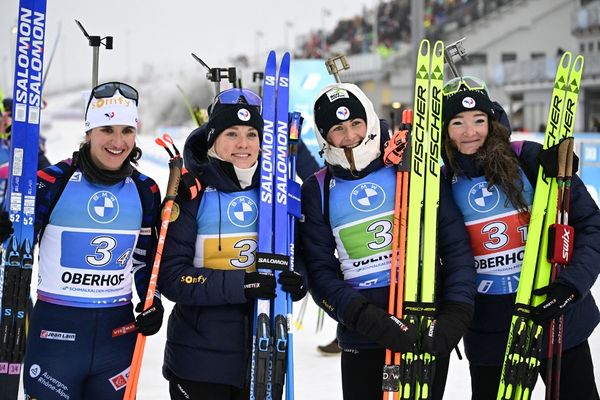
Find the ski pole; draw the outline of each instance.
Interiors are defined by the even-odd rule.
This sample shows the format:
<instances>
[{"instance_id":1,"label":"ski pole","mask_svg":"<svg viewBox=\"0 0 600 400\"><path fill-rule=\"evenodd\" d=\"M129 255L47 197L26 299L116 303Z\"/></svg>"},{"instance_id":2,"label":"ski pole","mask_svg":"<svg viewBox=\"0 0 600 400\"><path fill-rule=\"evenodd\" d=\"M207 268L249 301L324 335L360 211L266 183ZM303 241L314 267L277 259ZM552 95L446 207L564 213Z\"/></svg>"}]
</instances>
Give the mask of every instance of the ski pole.
<instances>
[{"instance_id":1,"label":"ski pole","mask_svg":"<svg viewBox=\"0 0 600 400\"><path fill-rule=\"evenodd\" d=\"M546 376L546 400L559 399L560 387L560 378L562 347L563 341L564 319L563 314L549 322L548 349ZM570 198L570 188L573 170L573 138L567 138L559 145L558 158L558 172L557 181L558 193L557 206L558 210L557 217L557 224L563 226L566 231L568 224L568 217ZM551 282L555 281L564 268L564 265L570 261L570 258L559 262L553 262ZM562 240L555 241L553 248L558 250L561 255L565 244L569 249L569 244L573 243L573 237L571 233L567 236L571 242ZM556 233L554 239L558 239ZM563 233L559 235L563 238ZM556 232L556 228L552 231Z\"/></svg>"},{"instance_id":2,"label":"ski pole","mask_svg":"<svg viewBox=\"0 0 600 400\"><path fill-rule=\"evenodd\" d=\"M161 227L155 256L153 264L148 288L143 309L148 309L153 303L164 244L166 239L171 213L175 198L176 198L183 167L183 160L172 139L168 134L164 134L162 139L158 138L154 141L159 145L166 149L171 157L169 161L169 176L166 194L161 217ZM127 384L124 396L124 400L135 400L146 337L142 334L138 332ZM167 143L174 147L175 155L169 149Z\"/></svg>"},{"instance_id":3,"label":"ski pole","mask_svg":"<svg viewBox=\"0 0 600 400\"><path fill-rule=\"evenodd\" d=\"M288 180L288 219L289 241L290 270L295 270L295 219L302 217L300 213L300 186L295 180L298 145L302 128L303 119L300 112L290 112L289 135L289 157ZM294 375L293 336L293 302L290 294L288 292L286 296L287 315L288 341L286 363L286 370L285 387L286 391L285 400L294 400ZM296 205L295 209L292 204Z\"/></svg>"},{"instance_id":4,"label":"ski pole","mask_svg":"<svg viewBox=\"0 0 600 400\"><path fill-rule=\"evenodd\" d=\"M412 110L404 110L402 116L403 127L395 133L388 143L384 154L384 163L389 164L395 164L397 168L394 213L392 236L392 255L390 277L390 290L388 306L388 313L402 318L403 310L406 228L410 158L410 140L409 133L412 120ZM386 349L385 362L383 372L382 387L384 400L398 399L399 395L400 359L401 353L393 353L390 349Z\"/></svg>"}]
</instances>

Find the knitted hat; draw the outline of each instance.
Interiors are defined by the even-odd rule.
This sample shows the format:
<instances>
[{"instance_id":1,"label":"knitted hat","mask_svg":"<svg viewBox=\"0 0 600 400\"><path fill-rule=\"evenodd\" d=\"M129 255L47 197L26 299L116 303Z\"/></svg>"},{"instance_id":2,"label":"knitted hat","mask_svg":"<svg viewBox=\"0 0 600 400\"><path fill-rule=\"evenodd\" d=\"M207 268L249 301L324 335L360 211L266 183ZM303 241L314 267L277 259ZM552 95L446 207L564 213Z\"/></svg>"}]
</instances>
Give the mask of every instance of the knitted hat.
<instances>
[{"instance_id":1,"label":"knitted hat","mask_svg":"<svg viewBox=\"0 0 600 400\"><path fill-rule=\"evenodd\" d=\"M453 117L462 112L467 111L479 110L485 112L490 118L495 119L494 107L492 102L489 97L485 83L480 82L481 87L474 89L472 82L470 86L468 80L476 78L464 77L466 78L456 78L457 82L452 82L453 85L458 85L458 89L450 94L446 94L449 81L444 88L443 107L443 123L445 127Z\"/></svg>"},{"instance_id":2,"label":"knitted hat","mask_svg":"<svg viewBox=\"0 0 600 400\"><path fill-rule=\"evenodd\" d=\"M210 108L209 119L206 125L206 131L208 132L207 143L207 147L211 148L219 134L229 127L237 125L244 125L253 127L258 131L259 137L262 141L262 135L264 122L260 112L260 108L256 106L251 106L243 102L236 104L227 104L221 103L217 100Z\"/></svg>"},{"instance_id":3,"label":"knitted hat","mask_svg":"<svg viewBox=\"0 0 600 400\"><path fill-rule=\"evenodd\" d=\"M317 100L314 107L314 116L316 125L322 137L325 138L330 129L335 125L353 119L360 118L367 122L366 112L364 107L354 94L344 89L335 87L322 94Z\"/></svg>"}]
</instances>

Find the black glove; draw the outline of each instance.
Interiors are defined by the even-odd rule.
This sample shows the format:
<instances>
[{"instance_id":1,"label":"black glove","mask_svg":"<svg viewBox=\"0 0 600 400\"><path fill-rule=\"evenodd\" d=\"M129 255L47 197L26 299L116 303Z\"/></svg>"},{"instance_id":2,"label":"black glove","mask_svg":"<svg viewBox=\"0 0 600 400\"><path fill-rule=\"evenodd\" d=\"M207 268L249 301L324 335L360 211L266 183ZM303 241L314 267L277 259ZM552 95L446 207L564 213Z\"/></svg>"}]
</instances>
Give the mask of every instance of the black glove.
<instances>
[{"instance_id":1,"label":"black glove","mask_svg":"<svg viewBox=\"0 0 600 400\"><path fill-rule=\"evenodd\" d=\"M555 282L553 282L547 286L533 291L533 294L537 296L547 295L546 300L532 309L532 318L536 323L540 324L554 319L565 312L567 308L576 298L576 290L568 286Z\"/></svg>"},{"instance_id":2,"label":"black glove","mask_svg":"<svg viewBox=\"0 0 600 400\"><path fill-rule=\"evenodd\" d=\"M0 214L0 243L2 243L7 240L10 235L14 232L12 221L9 219L9 215L7 211L1 211Z\"/></svg>"},{"instance_id":3,"label":"black glove","mask_svg":"<svg viewBox=\"0 0 600 400\"><path fill-rule=\"evenodd\" d=\"M409 324L405 321L387 313L382 309L369 303L366 299L356 299L351 302L346 311L344 320L348 327L364 335L384 347L397 352L404 352L412 350L414 345L417 341L418 333L416 326Z\"/></svg>"},{"instance_id":4,"label":"black glove","mask_svg":"<svg viewBox=\"0 0 600 400\"><path fill-rule=\"evenodd\" d=\"M290 293L293 302L303 299L302 298L306 295L307 291L304 285L303 277L299 272L286 270L281 272L279 276L278 281L284 291Z\"/></svg>"},{"instance_id":5,"label":"black glove","mask_svg":"<svg viewBox=\"0 0 600 400\"><path fill-rule=\"evenodd\" d=\"M137 327L139 332L145 336L149 336L153 335L159 331L162 325L164 310L161 300L155 296L152 306L142 312L142 310L144 305L143 301L137 304L135 311L141 313L137 316L135 324Z\"/></svg>"},{"instance_id":6,"label":"black glove","mask_svg":"<svg viewBox=\"0 0 600 400\"><path fill-rule=\"evenodd\" d=\"M258 298L269 299L274 299L276 296L275 291L276 287L276 283L274 275L270 273L249 272L245 274L244 292L247 299L254 299Z\"/></svg>"},{"instance_id":7,"label":"black glove","mask_svg":"<svg viewBox=\"0 0 600 400\"><path fill-rule=\"evenodd\" d=\"M443 357L448 356L457 345L466 331L474 312L473 306L465 303L455 302L448 302L443 304L436 318L425 332L422 338L422 346L425 351Z\"/></svg>"}]
</instances>

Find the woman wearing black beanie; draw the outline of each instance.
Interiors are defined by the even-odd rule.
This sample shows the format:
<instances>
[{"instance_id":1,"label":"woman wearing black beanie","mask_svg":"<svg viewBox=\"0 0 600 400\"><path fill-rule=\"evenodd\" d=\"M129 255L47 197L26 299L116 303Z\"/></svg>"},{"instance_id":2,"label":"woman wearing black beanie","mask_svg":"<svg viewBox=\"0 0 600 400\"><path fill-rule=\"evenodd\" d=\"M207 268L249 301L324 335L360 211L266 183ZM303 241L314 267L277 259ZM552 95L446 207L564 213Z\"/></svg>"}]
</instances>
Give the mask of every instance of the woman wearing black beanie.
<instances>
[{"instance_id":1,"label":"woman wearing black beanie","mask_svg":"<svg viewBox=\"0 0 600 400\"><path fill-rule=\"evenodd\" d=\"M502 120L502 108L490 100L485 83L474 76L451 79L444 87L443 114L443 155L446 180L451 183L453 195L465 219L477 267L477 292L474 317L464 338L465 351L470 364L472 400L484 400L496 398L522 264L526 235L539 166L538 155L542 146L530 141L510 142L510 132ZM534 320L546 326L549 320L564 313L565 322L560 389L560 399L598 399L589 347L587 339L600 320L600 315L590 291L600 269L597 261L600 250L600 212L580 178L574 175L571 188L571 210L568 223L575 228L575 245L572 261L552 284L542 289L547 299L538 307L533 309ZM546 357L547 336L545 332L542 358ZM545 378L545 358L539 373Z\"/></svg>"},{"instance_id":2,"label":"woman wearing black beanie","mask_svg":"<svg viewBox=\"0 0 600 400\"><path fill-rule=\"evenodd\" d=\"M389 294L392 251L392 224L394 207L395 169L385 167L382 156L389 135L387 123L379 119L370 100L356 85L343 83L326 86L313 105L318 142L327 166L305 181L302 187L302 209L305 219L301 226L302 253L306 263L310 291L316 303L338 322L337 337L342 350L341 365L343 395L345 400L379 400L383 397L382 380L386 348L399 352L411 350L418 337L417 328L387 312ZM462 336L471 317L475 290L475 271L467 234L460 212L453 203L449 188L441 189L438 231L439 271L436 320L432 351L437 355L435 376L431 393L434 400L442 399L448 368L450 353Z\"/></svg>"},{"instance_id":3,"label":"woman wearing black beanie","mask_svg":"<svg viewBox=\"0 0 600 400\"><path fill-rule=\"evenodd\" d=\"M254 300L258 298L274 299L276 283L273 275L259 274L256 270L257 229L260 168L259 156L263 127L260 98L250 90L234 88L221 92L211 105L208 123L190 133L184 148L185 167L201 182L201 192L193 200L188 197L185 189L180 190L176 201L178 212L172 219L163 252L159 288L164 296L176 303L169 319L163 370L163 374L169 382L171 399L234 400L249 399L247 375L250 357L252 329L251 325ZM290 293L294 301L304 297L306 287L300 274L292 271L283 271L278 278L283 290Z\"/></svg>"}]
</instances>

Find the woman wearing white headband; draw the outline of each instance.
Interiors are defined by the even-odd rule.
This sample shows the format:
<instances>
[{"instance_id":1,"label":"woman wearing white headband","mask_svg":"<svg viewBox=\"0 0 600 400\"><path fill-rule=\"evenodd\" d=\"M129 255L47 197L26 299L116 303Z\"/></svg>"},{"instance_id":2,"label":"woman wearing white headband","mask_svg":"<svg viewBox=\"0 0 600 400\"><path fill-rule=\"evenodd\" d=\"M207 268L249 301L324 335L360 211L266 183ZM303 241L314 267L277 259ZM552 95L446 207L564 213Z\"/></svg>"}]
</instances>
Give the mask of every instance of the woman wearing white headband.
<instances>
[{"instance_id":1,"label":"woman wearing white headband","mask_svg":"<svg viewBox=\"0 0 600 400\"><path fill-rule=\"evenodd\" d=\"M85 139L73 157L38 172L38 185L36 201L35 232L39 240L39 268L37 298L30 320L25 361L24 385L27 398L54 399L122 399L136 337L136 330L145 335L155 334L161 326L163 309L157 296L151 308L134 318L132 302L132 284L134 280L140 299L145 299L152 259L152 250L156 237L155 232L160 210L160 193L154 181L132 167L142 155L136 143L138 93L135 89L123 83L112 82L99 85L92 90L86 110ZM114 330L132 323L138 328L124 333ZM0 223L2 237L10 235L11 226Z\"/></svg>"}]
</instances>

